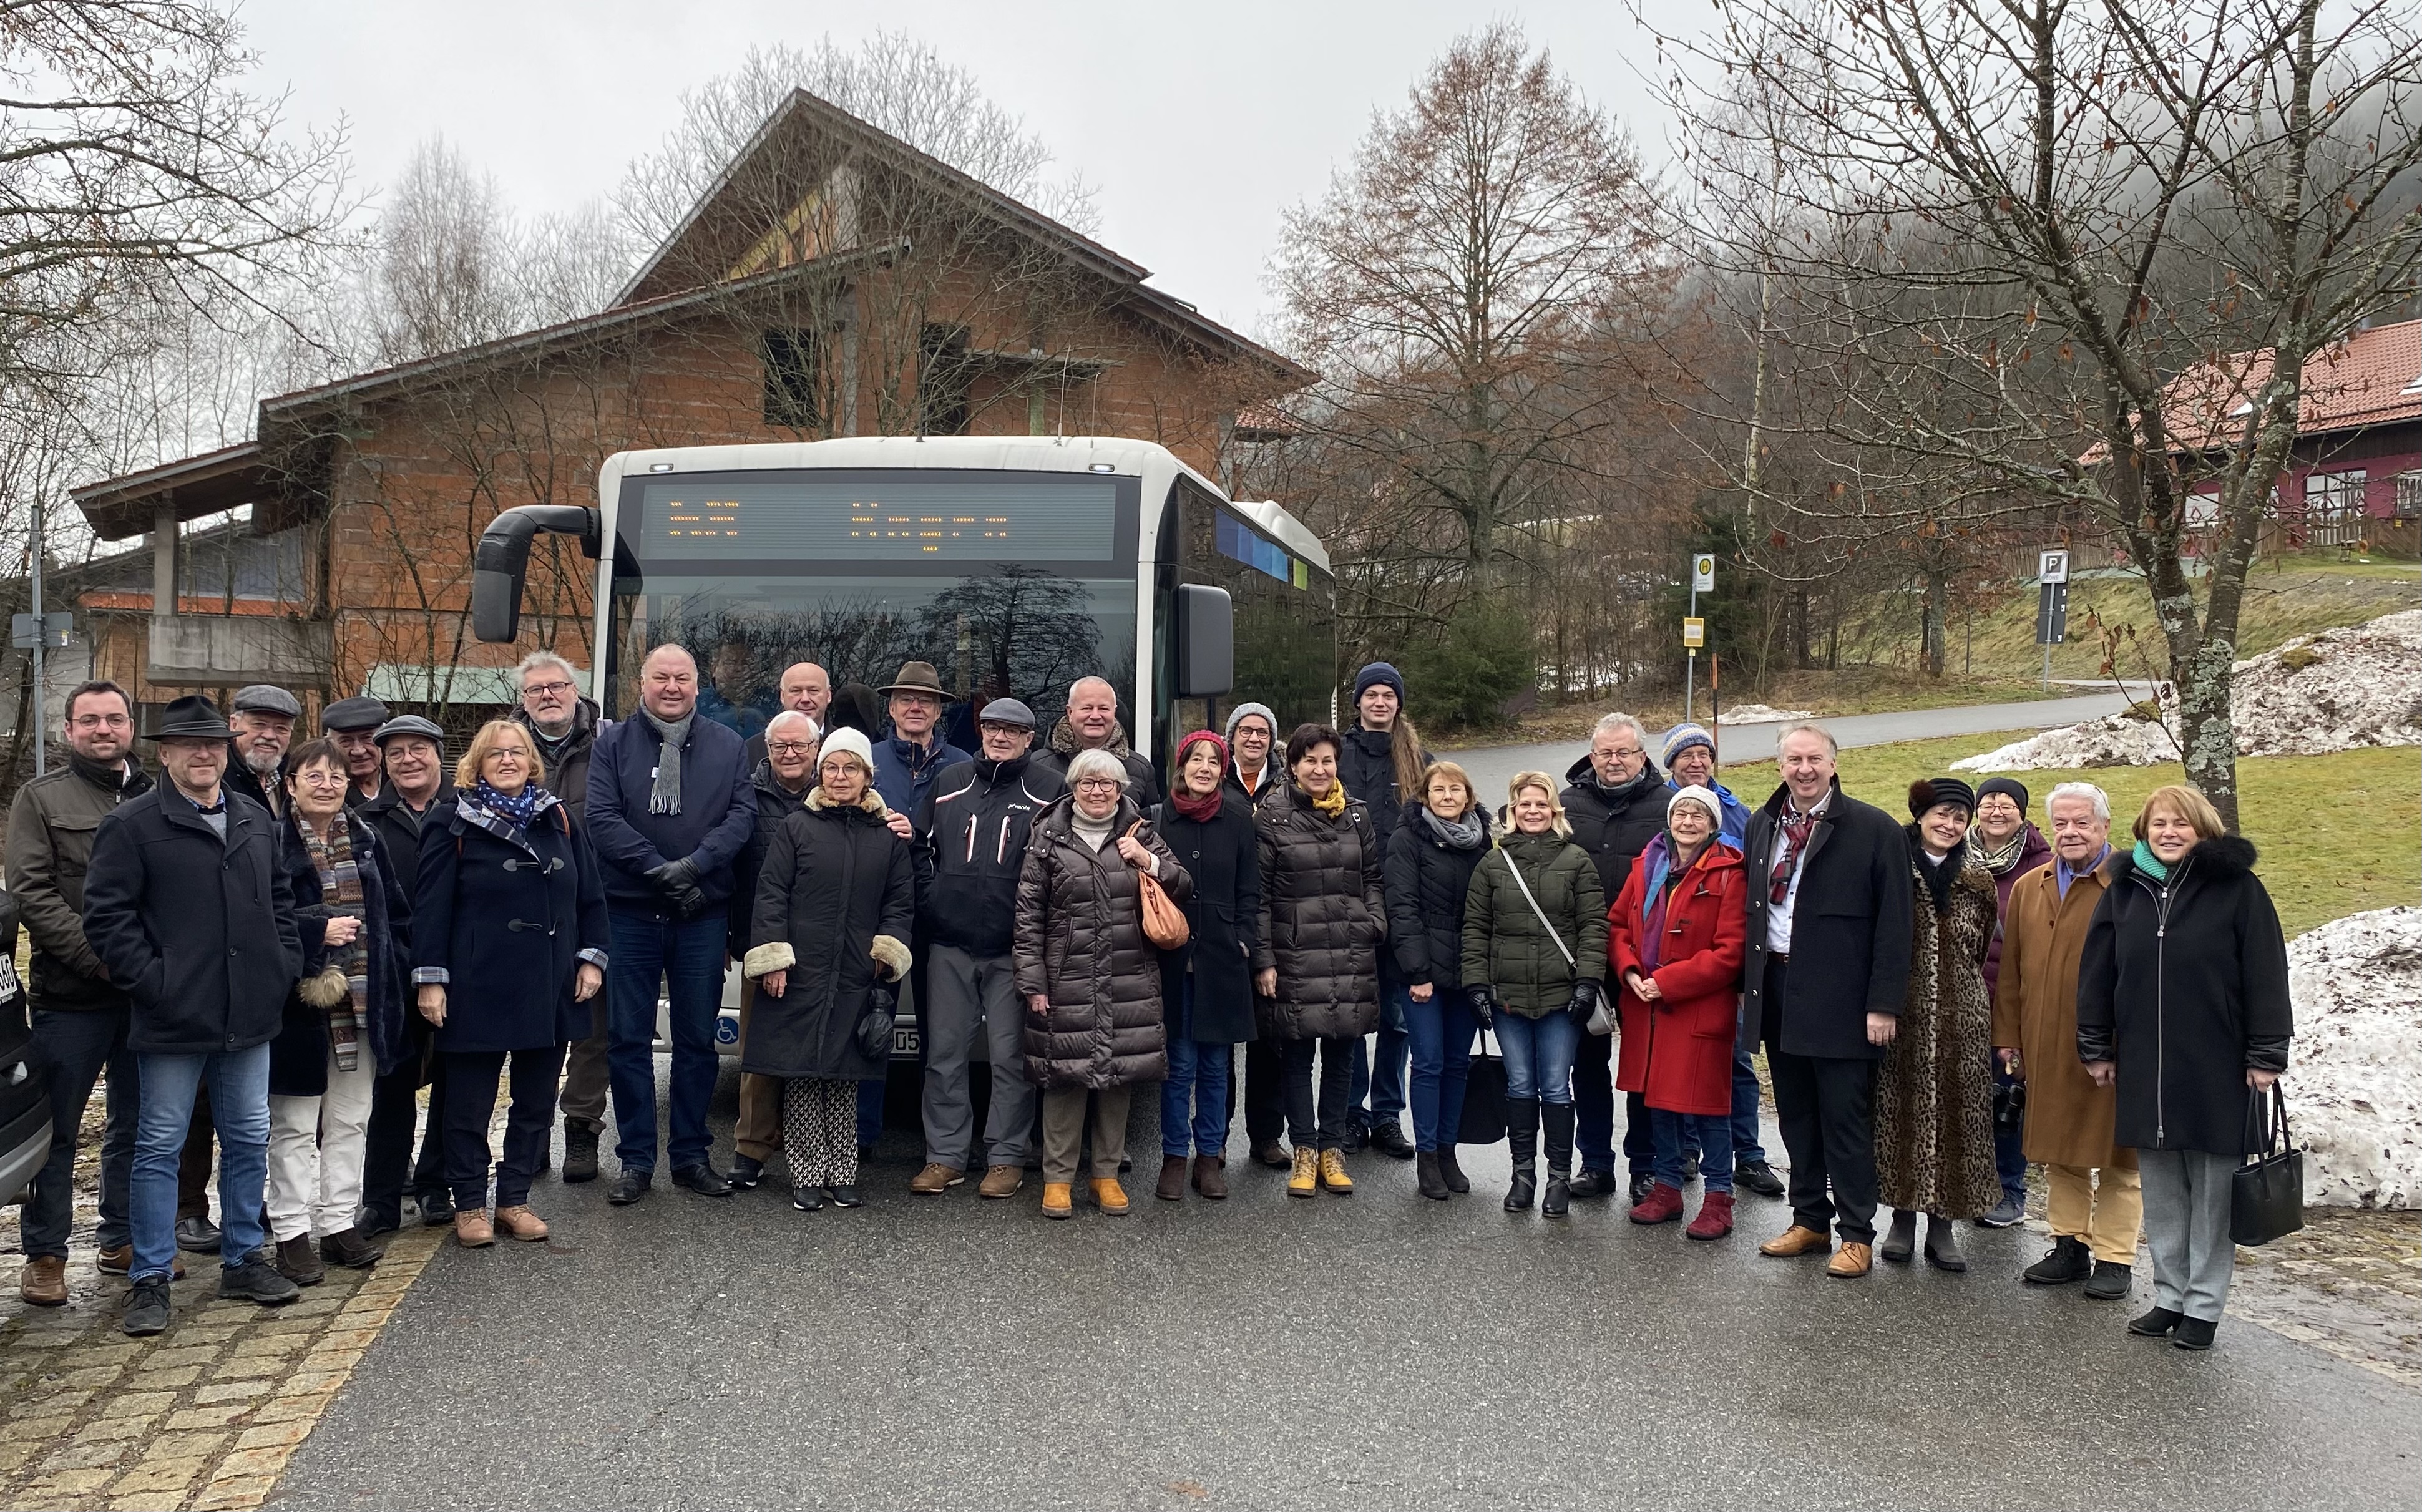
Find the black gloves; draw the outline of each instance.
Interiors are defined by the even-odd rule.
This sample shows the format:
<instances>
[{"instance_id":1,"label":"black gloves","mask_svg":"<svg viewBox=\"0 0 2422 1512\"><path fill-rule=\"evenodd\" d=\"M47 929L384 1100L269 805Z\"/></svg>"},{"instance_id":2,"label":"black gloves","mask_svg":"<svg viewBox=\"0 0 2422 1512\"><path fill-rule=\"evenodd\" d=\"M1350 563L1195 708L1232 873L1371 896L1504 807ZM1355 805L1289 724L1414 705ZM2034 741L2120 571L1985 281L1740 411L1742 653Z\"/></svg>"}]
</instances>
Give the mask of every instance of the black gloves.
<instances>
[{"instance_id":1,"label":"black gloves","mask_svg":"<svg viewBox=\"0 0 2422 1512\"><path fill-rule=\"evenodd\" d=\"M698 868L691 860L684 858L656 868L645 874L646 878L656 890L660 897L684 921L704 911L707 903L698 880Z\"/></svg>"},{"instance_id":2,"label":"black gloves","mask_svg":"<svg viewBox=\"0 0 2422 1512\"><path fill-rule=\"evenodd\" d=\"M1488 1027L1493 1021L1494 1002L1490 989L1486 985L1474 985L1463 989L1469 1009L1483 1028Z\"/></svg>"},{"instance_id":3,"label":"black gloves","mask_svg":"<svg viewBox=\"0 0 2422 1512\"><path fill-rule=\"evenodd\" d=\"M1576 1020L1585 1027L1604 1000L1602 984L1593 979L1581 978L1576 981L1567 1008Z\"/></svg>"}]
</instances>

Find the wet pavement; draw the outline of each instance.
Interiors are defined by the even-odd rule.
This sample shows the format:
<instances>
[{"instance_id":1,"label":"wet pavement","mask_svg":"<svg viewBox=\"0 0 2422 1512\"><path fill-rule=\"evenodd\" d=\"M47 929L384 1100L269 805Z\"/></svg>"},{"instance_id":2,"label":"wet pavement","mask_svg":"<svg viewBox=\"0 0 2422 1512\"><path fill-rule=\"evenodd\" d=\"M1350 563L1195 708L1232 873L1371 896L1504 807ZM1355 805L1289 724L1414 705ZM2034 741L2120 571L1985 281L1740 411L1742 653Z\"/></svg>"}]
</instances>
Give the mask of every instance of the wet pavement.
<instances>
[{"instance_id":1,"label":"wet pavement","mask_svg":"<svg viewBox=\"0 0 2422 1512\"><path fill-rule=\"evenodd\" d=\"M1231 1201L1155 1202L1155 1105L1138 1098L1131 1217L1043 1221L1036 1182L1010 1202L907 1196L914 1142L891 1130L862 1210L797 1214L775 1187L715 1202L664 1187L633 1209L608 1209L601 1184L565 1189L543 1177L532 1201L557 1228L548 1245L439 1249L283 1474L274 1504L300 1508L476 1504L506 1507L1420 1505L1423 1507L1823 1504L1855 1494L1906 1506L2415 1506L2422 1491L2422 1390L2233 1315L2206 1356L2124 1335L2124 1319L2147 1300L2102 1304L2018 1282L2045 1243L2039 1232L1965 1230L1968 1275L1881 1266L1863 1283L1827 1281L1819 1262L1765 1260L1754 1247L1785 1223L1782 1204L1744 1197L1742 1228L1714 1245L1628 1224L1619 1206L1581 1203L1566 1223L1502 1213L1502 1154L1467 1150L1476 1190L1447 1205L1419 1200L1408 1163L1356 1157L1357 1194L1298 1202L1233 1146ZM2384 1276L2405 1271L2393 1229L2376 1258ZM2246 1268L2248 1299L2282 1296Z\"/></svg>"}]
</instances>

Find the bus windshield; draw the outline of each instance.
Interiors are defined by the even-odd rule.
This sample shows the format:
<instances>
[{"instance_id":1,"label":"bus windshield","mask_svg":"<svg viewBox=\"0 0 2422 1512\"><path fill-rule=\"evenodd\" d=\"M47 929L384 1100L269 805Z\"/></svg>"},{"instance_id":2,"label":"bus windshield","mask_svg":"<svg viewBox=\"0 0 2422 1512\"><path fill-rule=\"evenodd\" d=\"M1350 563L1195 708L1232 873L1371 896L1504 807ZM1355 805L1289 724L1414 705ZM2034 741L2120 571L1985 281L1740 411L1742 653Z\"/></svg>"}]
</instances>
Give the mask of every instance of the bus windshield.
<instances>
[{"instance_id":1,"label":"bus windshield","mask_svg":"<svg viewBox=\"0 0 2422 1512\"><path fill-rule=\"evenodd\" d=\"M1135 502L1123 479L1052 473L838 471L686 475L627 481L616 538L607 714L622 717L635 707L637 670L650 650L671 641L691 651L701 671L700 713L751 736L778 710L778 677L789 664L810 660L825 668L835 688L884 686L912 659L933 663L949 695L944 733L964 748L971 741L975 710L997 696L1026 701L1048 730L1076 678L1101 674L1122 688L1134 685L1137 613Z\"/></svg>"}]
</instances>

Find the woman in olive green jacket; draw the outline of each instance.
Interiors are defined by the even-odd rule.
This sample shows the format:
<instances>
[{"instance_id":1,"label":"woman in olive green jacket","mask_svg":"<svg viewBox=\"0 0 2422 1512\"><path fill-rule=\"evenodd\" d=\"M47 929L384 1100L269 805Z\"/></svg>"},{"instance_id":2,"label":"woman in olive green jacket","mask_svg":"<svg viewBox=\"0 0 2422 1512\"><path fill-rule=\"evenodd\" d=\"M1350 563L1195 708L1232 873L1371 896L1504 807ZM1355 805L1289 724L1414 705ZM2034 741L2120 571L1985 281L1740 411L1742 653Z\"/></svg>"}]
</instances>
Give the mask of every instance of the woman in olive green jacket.
<instances>
[{"instance_id":1,"label":"woman in olive green jacket","mask_svg":"<svg viewBox=\"0 0 2422 1512\"><path fill-rule=\"evenodd\" d=\"M1544 1122L1549 1179L1539 1207L1545 1217L1567 1213L1574 1131L1570 1072L1583 1026L1604 1000L1609 927L1603 889L1590 854L1572 842L1554 781L1543 771L1515 776L1501 847L1484 858L1473 873L1464 922L1461 974L1477 1017L1495 1026L1504 1056L1513 1182L1503 1205L1507 1211L1527 1211L1534 1195L1537 1134Z\"/></svg>"}]
</instances>

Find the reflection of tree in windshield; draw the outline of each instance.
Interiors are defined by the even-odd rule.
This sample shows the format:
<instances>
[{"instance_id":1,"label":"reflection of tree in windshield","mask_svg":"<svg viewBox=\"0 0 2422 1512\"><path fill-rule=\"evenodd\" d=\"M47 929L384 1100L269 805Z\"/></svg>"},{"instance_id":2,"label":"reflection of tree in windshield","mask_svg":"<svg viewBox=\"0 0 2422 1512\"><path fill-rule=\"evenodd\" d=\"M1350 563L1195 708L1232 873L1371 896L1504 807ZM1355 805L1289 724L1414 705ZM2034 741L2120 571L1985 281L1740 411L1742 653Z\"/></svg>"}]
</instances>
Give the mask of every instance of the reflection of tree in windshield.
<instances>
[{"instance_id":1,"label":"reflection of tree in windshield","mask_svg":"<svg viewBox=\"0 0 2422 1512\"><path fill-rule=\"evenodd\" d=\"M1088 606L1089 594L1082 584L1024 565L1010 565L990 575L969 576L936 597L925 615L922 639L930 646L950 648L946 656L934 656L957 692L973 694L979 702L1007 695L1040 708L1064 696L1065 687L1078 678L1100 671L1100 627Z\"/></svg>"}]
</instances>

